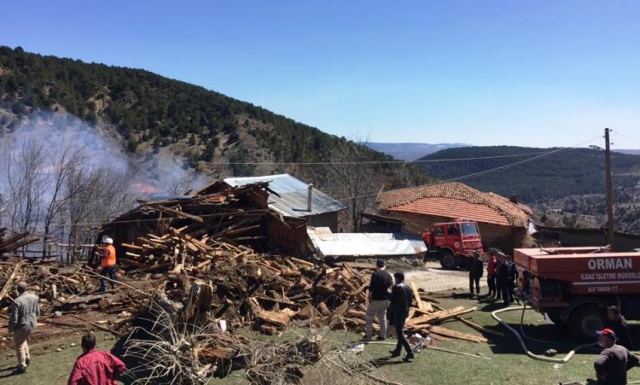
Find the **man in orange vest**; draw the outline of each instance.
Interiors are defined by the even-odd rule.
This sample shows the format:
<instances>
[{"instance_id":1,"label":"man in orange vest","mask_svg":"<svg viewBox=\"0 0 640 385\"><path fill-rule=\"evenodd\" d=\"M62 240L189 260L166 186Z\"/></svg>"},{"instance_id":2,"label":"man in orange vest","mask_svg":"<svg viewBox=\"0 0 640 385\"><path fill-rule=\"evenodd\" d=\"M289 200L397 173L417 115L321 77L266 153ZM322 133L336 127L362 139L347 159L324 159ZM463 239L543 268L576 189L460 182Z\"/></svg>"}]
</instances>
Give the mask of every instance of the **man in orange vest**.
<instances>
[{"instance_id":1,"label":"man in orange vest","mask_svg":"<svg viewBox=\"0 0 640 385\"><path fill-rule=\"evenodd\" d=\"M105 277L109 276L111 287L113 290L115 287L116 255L116 250L113 244L113 238L104 238L105 247L104 248L100 266L101 266L101 270L100 291L106 291L106 281Z\"/></svg>"}]
</instances>

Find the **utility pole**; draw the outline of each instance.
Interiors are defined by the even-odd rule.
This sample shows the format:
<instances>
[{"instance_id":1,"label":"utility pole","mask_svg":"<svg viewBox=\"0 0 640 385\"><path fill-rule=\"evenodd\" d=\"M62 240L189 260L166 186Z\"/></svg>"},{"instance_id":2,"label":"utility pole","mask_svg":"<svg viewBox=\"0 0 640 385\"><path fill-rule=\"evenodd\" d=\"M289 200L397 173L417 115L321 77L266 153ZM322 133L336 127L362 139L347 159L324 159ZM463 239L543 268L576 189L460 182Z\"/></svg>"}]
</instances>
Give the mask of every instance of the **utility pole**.
<instances>
[{"instance_id":1,"label":"utility pole","mask_svg":"<svg viewBox=\"0 0 640 385\"><path fill-rule=\"evenodd\" d=\"M608 222L607 231L607 242L613 249L614 231L613 199L612 183L611 166L610 145L610 141L609 137L610 129L605 127L605 139L606 143L605 152L606 183L607 207Z\"/></svg>"}]
</instances>

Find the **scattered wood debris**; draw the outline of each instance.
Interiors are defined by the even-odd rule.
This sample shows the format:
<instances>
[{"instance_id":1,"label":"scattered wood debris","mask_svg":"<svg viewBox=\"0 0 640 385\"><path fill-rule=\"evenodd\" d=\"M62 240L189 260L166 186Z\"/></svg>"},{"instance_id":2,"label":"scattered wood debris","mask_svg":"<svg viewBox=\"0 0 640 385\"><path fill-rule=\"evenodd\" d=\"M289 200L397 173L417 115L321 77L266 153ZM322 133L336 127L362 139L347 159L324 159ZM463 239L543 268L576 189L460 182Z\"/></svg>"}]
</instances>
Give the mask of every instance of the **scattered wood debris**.
<instances>
[{"instance_id":1,"label":"scattered wood debris","mask_svg":"<svg viewBox=\"0 0 640 385\"><path fill-rule=\"evenodd\" d=\"M330 264L309 257L309 242L304 221L283 218L269 211L267 204L266 182L234 188L214 183L190 198L147 202L102 227L102 232L116 239L120 277L115 291L97 292L99 273L87 265L67 266L44 260L11 258L0 263L0 307L6 308L11 301L5 301L18 281L24 280L40 295L43 314L97 312L118 317L100 324L101 328L122 336L132 328L131 321L147 315L153 304L160 303L169 314L181 314L177 322L197 326L201 331L213 325L223 325L227 331L204 336L193 336L198 365L196 374L210 374L221 368L229 368L240 355L245 340L233 334L234 329L248 327L266 334L279 334L287 327L327 326L333 329L364 331L369 279L375 265L345 262ZM408 333L420 333L441 341L453 338L486 343L485 337L457 332L438 325L446 320L459 320L481 332L486 330L460 317L476 310L462 307L442 309L435 300L420 292L412 285L415 301L406 324ZM27 235L22 234L0 242L0 251L27 241ZM244 357L245 361L256 358Z\"/></svg>"}]
</instances>

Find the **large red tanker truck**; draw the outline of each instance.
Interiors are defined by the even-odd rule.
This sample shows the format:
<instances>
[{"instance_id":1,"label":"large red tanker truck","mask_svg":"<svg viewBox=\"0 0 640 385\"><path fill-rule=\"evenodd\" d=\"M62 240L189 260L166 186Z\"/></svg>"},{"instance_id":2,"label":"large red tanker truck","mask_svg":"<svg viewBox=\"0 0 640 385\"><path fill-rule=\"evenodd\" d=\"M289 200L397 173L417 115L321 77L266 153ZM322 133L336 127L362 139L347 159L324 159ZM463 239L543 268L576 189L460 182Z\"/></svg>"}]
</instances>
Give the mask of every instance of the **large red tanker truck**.
<instances>
[{"instance_id":1,"label":"large red tanker truck","mask_svg":"<svg viewBox=\"0 0 640 385\"><path fill-rule=\"evenodd\" d=\"M560 248L527 248L514 250L514 261L518 270L518 278L516 294L526 303L539 312L546 313L550 320L559 325L568 326L573 334L579 337L590 337L595 335L595 331L603 328L606 318L605 307L613 305L617 306L626 319L640 319L640 252L613 252L607 247L562 247Z\"/></svg>"}]
</instances>

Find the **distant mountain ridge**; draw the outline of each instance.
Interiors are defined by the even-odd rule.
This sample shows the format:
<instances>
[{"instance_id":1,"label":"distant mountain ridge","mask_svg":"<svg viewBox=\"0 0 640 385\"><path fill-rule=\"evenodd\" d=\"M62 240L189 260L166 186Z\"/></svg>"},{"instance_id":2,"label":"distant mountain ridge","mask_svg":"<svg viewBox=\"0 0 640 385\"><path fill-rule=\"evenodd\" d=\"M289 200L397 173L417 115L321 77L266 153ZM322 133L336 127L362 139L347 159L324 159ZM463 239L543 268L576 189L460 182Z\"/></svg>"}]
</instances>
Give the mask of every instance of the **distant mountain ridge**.
<instances>
[{"instance_id":1,"label":"distant mountain ridge","mask_svg":"<svg viewBox=\"0 0 640 385\"><path fill-rule=\"evenodd\" d=\"M461 143L438 143L434 144L424 143L394 143L368 142L370 143L365 143L369 148L386 154L392 156L397 159L409 161L413 161L433 153L450 148L468 147L472 145Z\"/></svg>"},{"instance_id":2,"label":"distant mountain ridge","mask_svg":"<svg viewBox=\"0 0 640 385\"><path fill-rule=\"evenodd\" d=\"M632 155L640 155L640 149L615 149L611 151L621 153Z\"/></svg>"},{"instance_id":3,"label":"distant mountain ridge","mask_svg":"<svg viewBox=\"0 0 640 385\"><path fill-rule=\"evenodd\" d=\"M546 219L553 210L559 210L572 215L570 219L564 218L563 226L576 227L578 216L589 216L592 220L590 226L602 226L606 219L605 152L599 149L575 148L549 148L545 149L507 146L493 146L489 147L470 147L446 149L422 158L419 166L431 177L443 180L456 180L483 191L494 192L507 197L514 195L522 202L538 209ZM621 231L640 233L640 192L637 187L640 183L640 156L611 152L614 205L616 228Z\"/></svg>"}]
</instances>

